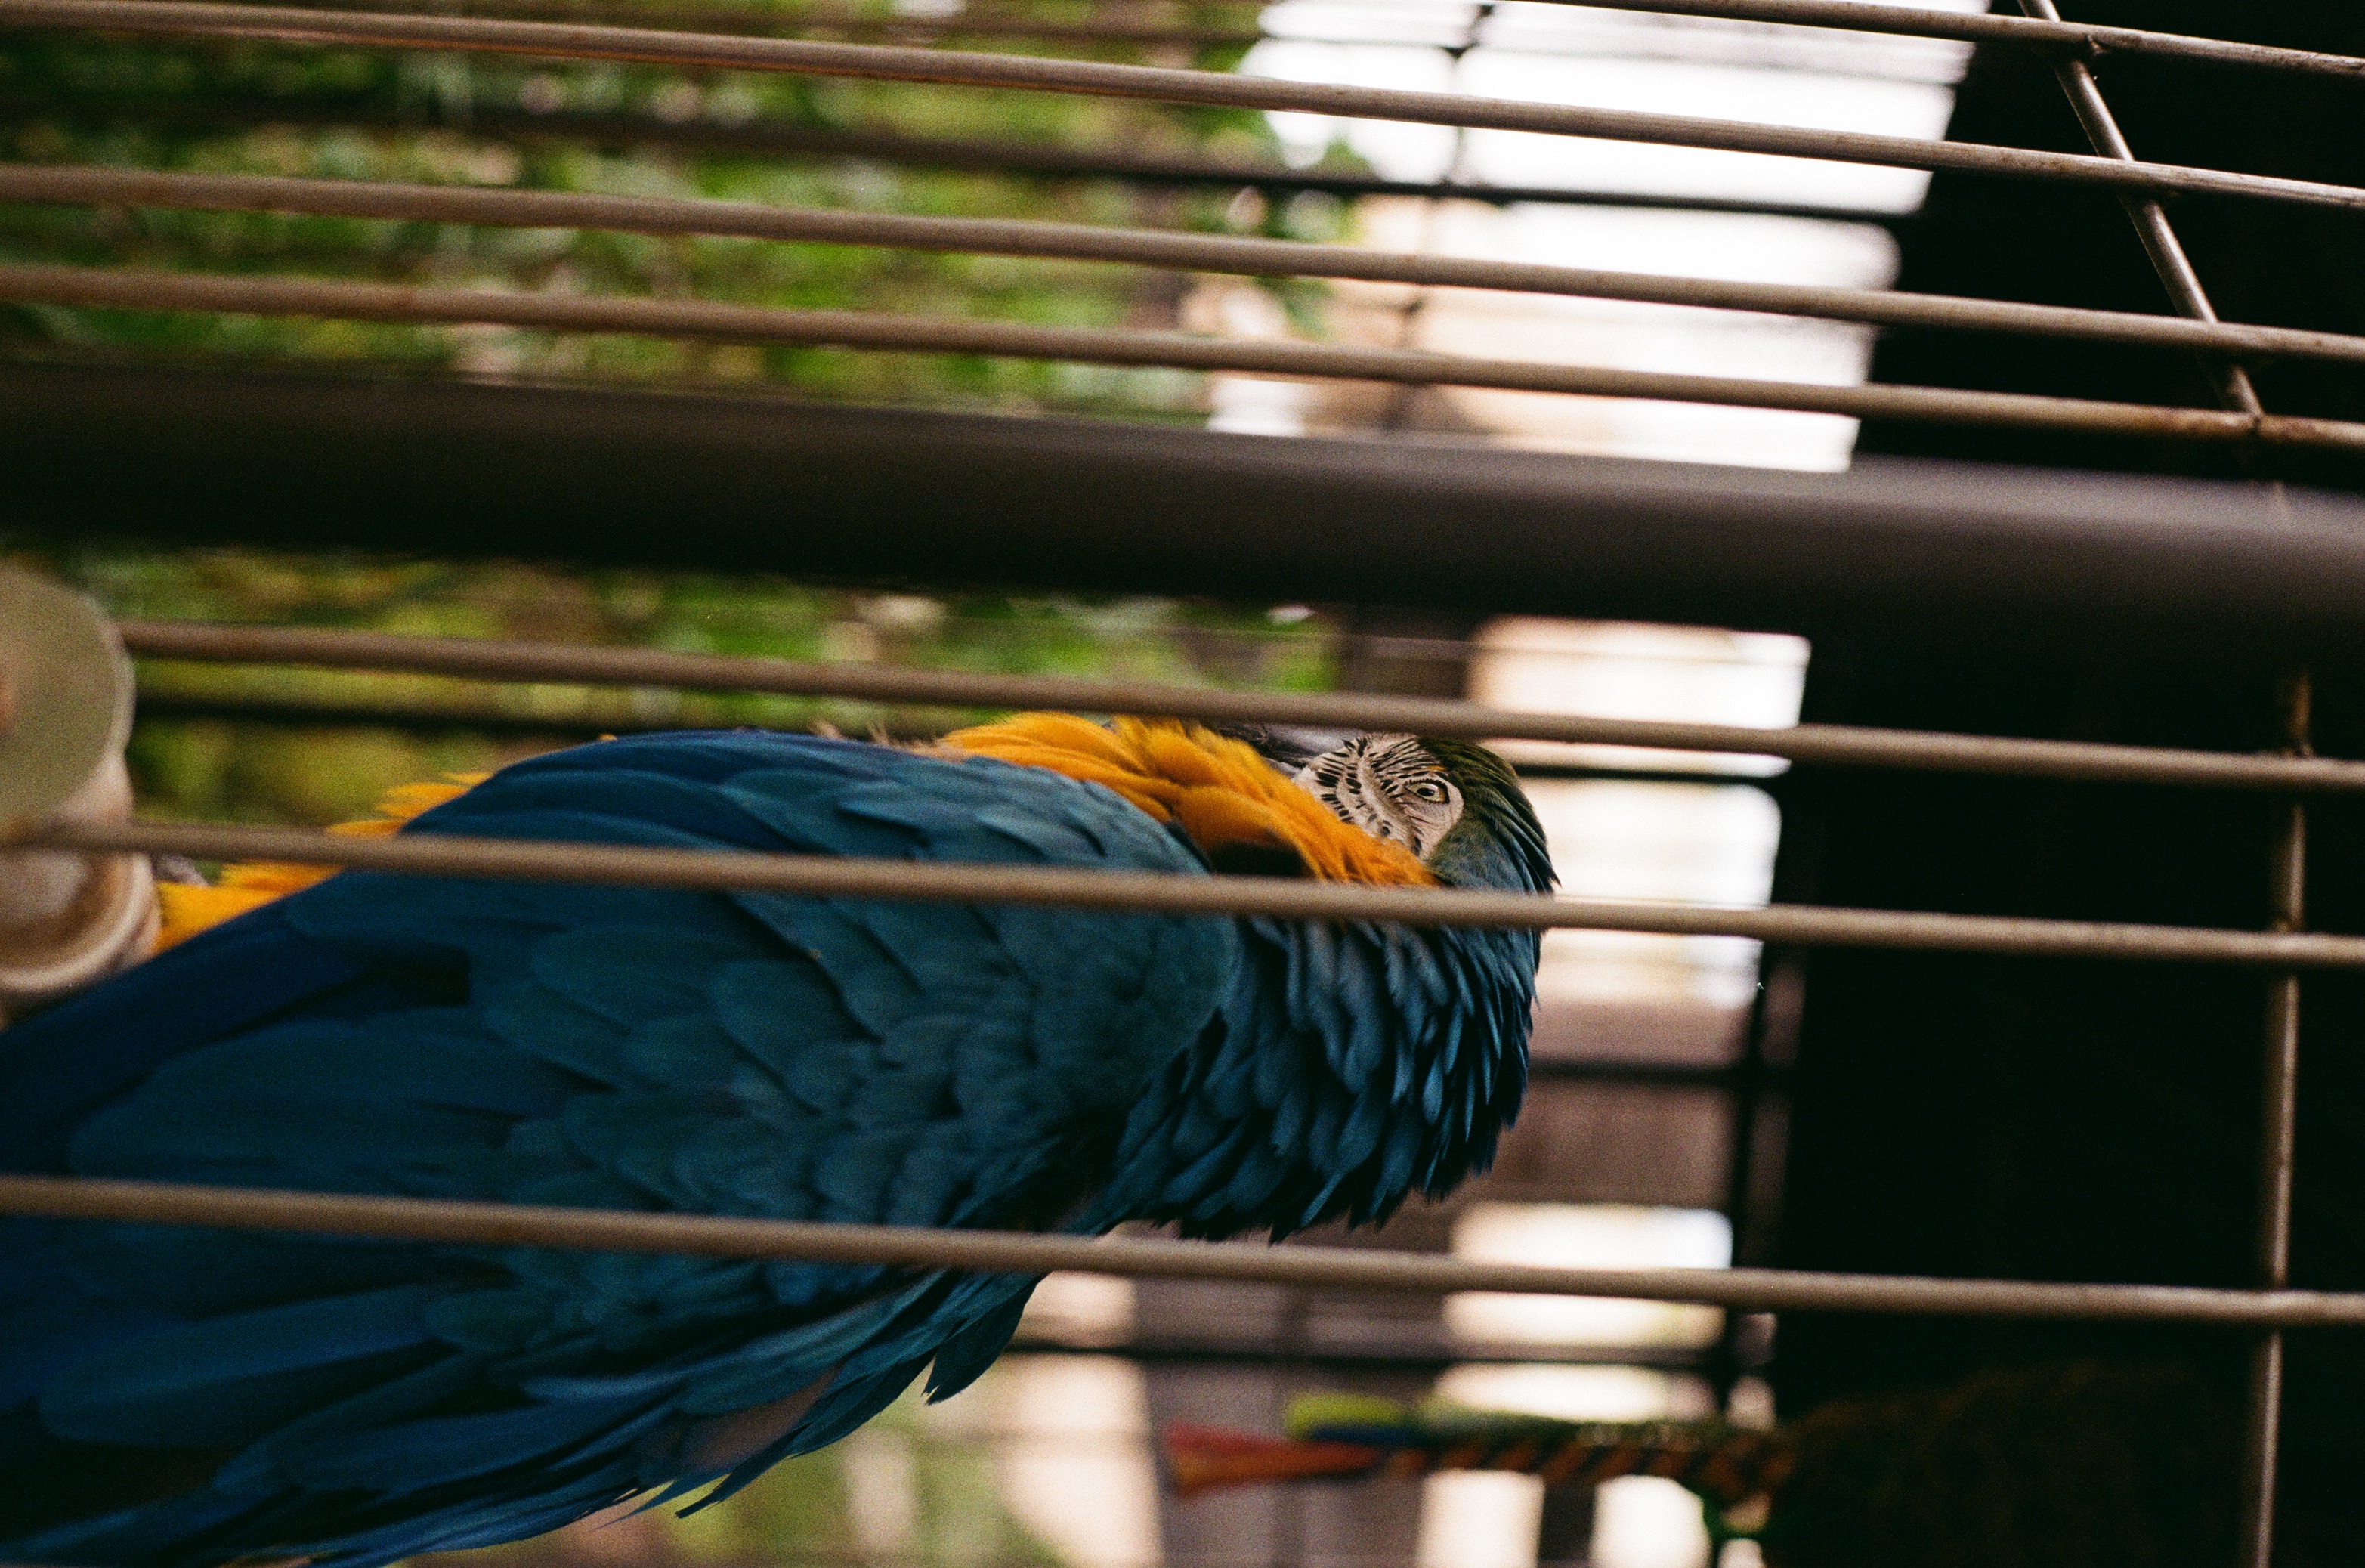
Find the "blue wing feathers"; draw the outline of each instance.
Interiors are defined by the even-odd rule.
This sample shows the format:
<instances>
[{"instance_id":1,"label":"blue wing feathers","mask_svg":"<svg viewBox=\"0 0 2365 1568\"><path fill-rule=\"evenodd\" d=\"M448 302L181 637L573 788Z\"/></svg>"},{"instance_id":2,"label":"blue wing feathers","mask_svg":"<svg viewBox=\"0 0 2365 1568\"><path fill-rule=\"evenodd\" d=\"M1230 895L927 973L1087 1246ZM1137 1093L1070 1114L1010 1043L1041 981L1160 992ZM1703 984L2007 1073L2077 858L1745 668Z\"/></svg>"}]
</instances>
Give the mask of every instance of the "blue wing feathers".
<instances>
[{"instance_id":1,"label":"blue wing feathers","mask_svg":"<svg viewBox=\"0 0 2365 1568\"><path fill-rule=\"evenodd\" d=\"M77 1120L130 1089L157 1067L181 1054L367 980L362 967L292 935L277 908L265 908L206 935L90 992L9 1027L0 1037L0 1170L53 1171L65 1170L65 1149ZM252 977L234 988L212 983L218 972Z\"/></svg>"},{"instance_id":2,"label":"blue wing feathers","mask_svg":"<svg viewBox=\"0 0 2365 1568\"><path fill-rule=\"evenodd\" d=\"M424 1316L432 1291L410 1285L354 1296L331 1297L180 1325L114 1347L80 1361L45 1384L38 1399L42 1417L61 1436L88 1442L140 1443L166 1431L185 1446L252 1441L282 1422L319 1404L326 1387L348 1394L382 1372L384 1358L417 1350L431 1338Z\"/></svg>"},{"instance_id":3,"label":"blue wing feathers","mask_svg":"<svg viewBox=\"0 0 2365 1568\"><path fill-rule=\"evenodd\" d=\"M706 982L714 969L745 957L746 944L665 928L606 925L558 933L535 944L529 964L534 978L553 991L615 1025L629 1025L702 1012L707 1005Z\"/></svg>"},{"instance_id":4,"label":"blue wing feathers","mask_svg":"<svg viewBox=\"0 0 2365 1568\"><path fill-rule=\"evenodd\" d=\"M1226 922L346 874L222 927L0 1038L0 1160L18 1169L904 1224L1017 1223L1075 1201L1080 1136L1107 1141L1160 1063L1189 1044L1221 1002L1239 949ZM958 1283L867 1269L69 1227L37 1231L21 1287L0 1274L0 1371L32 1390L54 1439L228 1450L211 1482L186 1495L0 1540L0 1557L84 1562L216 1562L258 1550L338 1555L360 1568L432 1548L528 1534L678 1476L685 1423L788 1396L836 1371L827 1394L771 1448L798 1452L859 1425L942 1354L941 1389L966 1383L1005 1343L1030 1281L999 1276ZM1037 771L808 738L732 734L616 741L522 763L416 821L407 831L969 861L1199 869L1188 846L1106 791Z\"/></svg>"},{"instance_id":5,"label":"blue wing feathers","mask_svg":"<svg viewBox=\"0 0 2365 1568\"><path fill-rule=\"evenodd\" d=\"M1207 1236L1384 1216L1416 1184L1436 1192L1491 1155L1495 1116L1517 1108L1525 1010L1534 940L1179 916L343 874L208 934L0 1037L0 1168L897 1225L1045 1226L1093 1233L1128 1217L1165 1217ZM350 1568L536 1533L627 1497L726 1496L772 1462L852 1431L929 1368L932 1397L966 1387L1005 1347L1034 1282L1022 1275L936 1275L856 1266L342 1242L199 1232L19 1225L0 1233L0 1462L34 1462L70 1439L217 1454L218 1469L186 1494L113 1510L0 1529L0 1560L205 1568L259 1552L332 1558ZM1189 842L1101 787L981 758L958 762L851 742L734 732L608 741L512 766L405 831L974 863L1204 871ZM728 1453L712 1448L717 1424L780 1410Z\"/></svg>"}]
</instances>

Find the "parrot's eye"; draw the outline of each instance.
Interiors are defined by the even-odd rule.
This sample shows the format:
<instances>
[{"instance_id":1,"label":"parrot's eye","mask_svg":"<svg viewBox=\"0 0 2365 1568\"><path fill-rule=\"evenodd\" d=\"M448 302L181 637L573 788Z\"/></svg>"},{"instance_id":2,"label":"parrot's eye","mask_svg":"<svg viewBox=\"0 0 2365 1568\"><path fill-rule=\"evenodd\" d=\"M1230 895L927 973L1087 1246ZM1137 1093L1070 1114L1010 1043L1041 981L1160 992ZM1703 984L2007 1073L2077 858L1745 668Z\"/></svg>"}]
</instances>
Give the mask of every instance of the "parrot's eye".
<instances>
[{"instance_id":1,"label":"parrot's eye","mask_svg":"<svg viewBox=\"0 0 2365 1568\"><path fill-rule=\"evenodd\" d=\"M1360 735L1314 758L1296 774L1297 782L1318 797L1343 820L1384 841L1400 844L1425 858L1458 821L1463 809L1460 792L1427 749L1410 735Z\"/></svg>"}]
</instances>

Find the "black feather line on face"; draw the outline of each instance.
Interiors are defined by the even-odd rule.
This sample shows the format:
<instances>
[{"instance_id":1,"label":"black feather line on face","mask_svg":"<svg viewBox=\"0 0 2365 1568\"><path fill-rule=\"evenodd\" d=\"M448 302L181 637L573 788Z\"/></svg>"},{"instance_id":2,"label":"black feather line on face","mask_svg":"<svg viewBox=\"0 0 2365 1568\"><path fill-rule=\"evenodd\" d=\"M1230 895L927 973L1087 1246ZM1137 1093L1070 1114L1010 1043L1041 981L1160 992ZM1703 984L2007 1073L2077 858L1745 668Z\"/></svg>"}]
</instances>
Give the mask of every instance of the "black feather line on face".
<instances>
[{"instance_id":1,"label":"black feather line on face","mask_svg":"<svg viewBox=\"0 0 2365 1568\"><path fill-rule=\"evenodd\" d=\"M1294 775L1318 757L1336 749L1357 736L1357 732L1304 727L1242 723L1212 725L1214 732L1249 744L1278 769Z\"/></svg>"},{"instance_id":2,"label":"black feather line on face","mask_svg":"<svg viewBox=\"0 0 2365 1568\"><path fill-rule=\"evenodd\" d=\"M1412 735L1388 733L1351 734L1294 772L1295 780L1323 802L1340 820L1384 842L1401 845L1424 860L1451 834L1465 804L1445 765Z\"/></svg>"},{"instance_id":3,"label":"black feather line on face","mask_svg":"<svg viewBox=\"0 0 2365 1568\"><path fill-rule=\"evenodd\" d=\"M1425 857L1444 875L1448 860L1471 884L1542 890L1554 885L1541 830L1510 766L1476 742L1404 736L1405 743L1384 753L1377 773L1384 785L1407 788L1424 777L1438 778L1459 794L1459 809L1447 830L1425 846ZM1232 724L1213 726L1216 732L1249 744L1278 770L1299 779L1345 822L1370 830L1335 797L1349 778L1348 750L1377 738L1369 733L1278 725ZM1494 853L1473 857L1474 840L1485 839Z\"/></svg>"}]
</instances>

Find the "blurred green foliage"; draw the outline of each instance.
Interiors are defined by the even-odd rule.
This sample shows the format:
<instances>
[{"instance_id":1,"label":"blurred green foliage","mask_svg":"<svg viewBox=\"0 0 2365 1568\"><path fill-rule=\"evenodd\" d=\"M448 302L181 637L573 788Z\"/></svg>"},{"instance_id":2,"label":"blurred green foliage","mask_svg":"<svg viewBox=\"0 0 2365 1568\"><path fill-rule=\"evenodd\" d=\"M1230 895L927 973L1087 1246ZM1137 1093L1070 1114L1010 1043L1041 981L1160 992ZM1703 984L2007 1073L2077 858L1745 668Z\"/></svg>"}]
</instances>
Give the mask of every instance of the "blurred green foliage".
<instances>
[{"instance_id":1,"label":"blurred green foliage","mask_svg":"<svg viewBox=\"0 0 2365 1568\"><path fill-rule=\"evenodd\" d=\"M956 1435L961 1424L942 1419L955 1407L930 1410L915 1388L840 1446L782 1462L724 1503L683 1515L671 1508L611 1514L543 1538L495 1548L414 1560L416 1568L588 1568L594 1564L653 1568L742 1568L763 1562L924 1563L937 1568L1060 1568L1061 1556L1027 1529L1004 1503L992 1443ZM960 1397L962 1403L996 1408L1006 1369L995 1368ZM886 1483L904 1495L861 1500L859 1490ZM880 1514L894 1515L900 1540L880 1540ZM893 1457L886 1466L862 1464L865 1449Z\"/></svg>"},{"instance_id":2,"label":"blurred green foliage","mask_svg":"<svg viewBox=\"0 0 2365 1568\"><path fill-rule=\"evenodd\" d=\"M608 64L16 32L0 39L0 160L665 196L1338 238L1347 219L1339 204L944 171L824 153L772 159L669 139L573 134L573 118L1032 141L1275 162L1279 145L1261 114L1064 96ZM81 587L117 616L256 622L1293 689L1336 683L1338 629L1312 612L1137 599L881 595L764 578L227 551L161 554L109 545L15 557ZM1115 266L757 241L151 209L0 203L0 260L720 300L765 306L977 316L1059 326L1174 327L1188 279ZM143 812L159 816L319 824L362 815L388 786L501 763L610 730L735 725L923 733L978 716L769 696L492 685L433 678L146 662L130 756ZM1176 371L285 319L0 307L0 355L124 355L357 363L415 374L771 386L806 397L1195 420L1204 415L1204 377ZM843 1450L783 1464L730 1502L681 1519L663 1509L474 1555L479 1568L578 1568L592 1562L681 1568L790 1560L870 1561ZM934 1431L909 1398L873 1426L880 1439L909 1443L915 1513L898 1557L967 1568L1050 1568L1059 1561L1004 1505L989 1444ZM1228 69L1239 49L1062 45L1051 52L1123 62ZM1176 0L1141 12L1182 27L1245 28L1256 7ZM1106 16L1087 0L1022 0L995 13L1057 22ZM1269 284L1301 330L1318 330L1319 285ZM948 44L1026 49L1000 35ZM964 1402L992 1397L993 1372ZM551 134L510 134L538 118Z\"/></svg>"},{"instance_id":3,"label":"blurred green foliage","mask_svg":"<svg viewBox=\"0 0 2365 1568\"><path fill-rule=\"evenodd\" d=\"M160 554L115 546L22 556L22 562L86 590L115 616L335 627L416 635L516 638L808 660L846 660L1016 674L1069 675L1268 689L1325 689L1335 684L1340 641L1332 621L1294 606L1272 611L1165 599L883 595L765 577L289 554L236 549ZM360 815L392 784L477 769L603 732L736 725L925 734L978 717L970 711L897 709L829 699L476 683L449 678L144 661L139 676L143 709L130 751L144 810L161 816L320 824Z\"/></svg>"},{"instance_id":4,"label":"blurred green foliage","mask_svg":"<svg viewBox=\"0 0 2365 1568\"><path fill-rule=\"evenodd\" d=\"M589 115L664 125L887 132L1274 160L1279 144L1261 113L1059 95L609 63L17 32L0 41L0 160L722 199L936 215L1045 218L1334 238L1346 221L1339 205L1317 198L1273 205L1226 192L1174 193L1109 181L1037 179L930 170L832 154L774 158L651 142L620 151L579 139L508 136L491 128ZM0 259L588 294L689 297L764 306L983 317L1064 327L1172 326L1186 279L1114 265L735 240L157 209L0 203ZM465 375L781 386L813 397L1192 420L1202 413L1203 376L1162 369L584 336L515 330L0 306L0 349L355 361ZM1238 62L1238 46L1037 44L1000 37L954 45L1223 69ZM1179 26L1239 28L1254 20L1250 6L1173 4L1160 13ZM1040 0L994 13L1064 22L1095 14L1078 0ZM1302 327L1313 326L1318 284L1270 285Z\"/></svg>"}]
</instances>

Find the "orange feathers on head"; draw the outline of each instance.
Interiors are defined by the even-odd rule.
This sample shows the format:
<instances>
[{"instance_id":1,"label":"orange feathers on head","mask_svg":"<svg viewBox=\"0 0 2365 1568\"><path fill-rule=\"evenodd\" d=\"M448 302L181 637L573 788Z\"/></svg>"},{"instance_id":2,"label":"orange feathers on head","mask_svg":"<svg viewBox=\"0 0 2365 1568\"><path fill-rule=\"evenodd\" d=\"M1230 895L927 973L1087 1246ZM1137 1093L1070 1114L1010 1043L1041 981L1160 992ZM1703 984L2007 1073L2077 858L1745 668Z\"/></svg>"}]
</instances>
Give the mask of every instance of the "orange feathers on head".
<instances>
[{"instance_id":1,"label":"orange feathers on head","mask_svg":"<svg viewBox=\"0 0 2365 1568\"><path fill-rule=\"evenodd\" d=\"M1119 717L1108 728L1066 713L1029 713L947 734L943 745L954 750L1048 769L1104 785L1160 822L1175 822L1210 858L1241 846L1288 854L1317 879L1387 885L1433 885L1437 878L1410 853L1341 820L1246 743L1176 721Z\"/></svg>"}]
</instances>

